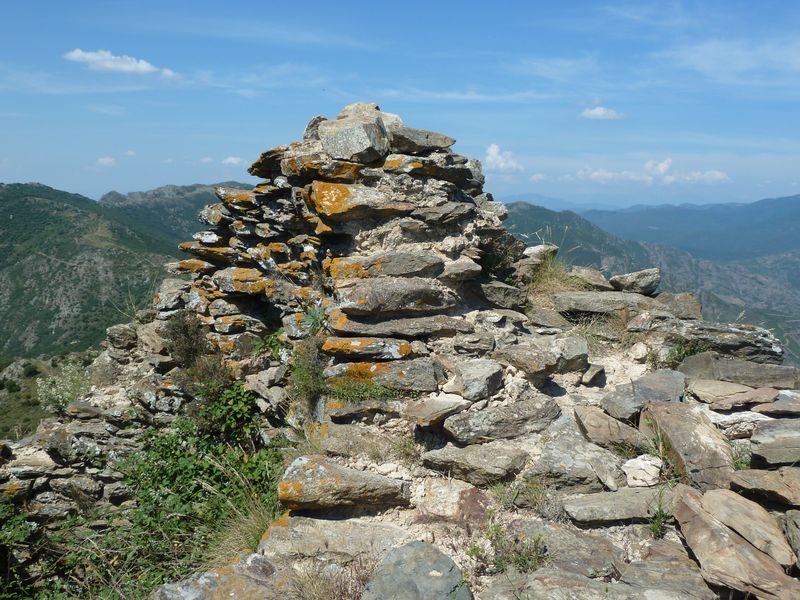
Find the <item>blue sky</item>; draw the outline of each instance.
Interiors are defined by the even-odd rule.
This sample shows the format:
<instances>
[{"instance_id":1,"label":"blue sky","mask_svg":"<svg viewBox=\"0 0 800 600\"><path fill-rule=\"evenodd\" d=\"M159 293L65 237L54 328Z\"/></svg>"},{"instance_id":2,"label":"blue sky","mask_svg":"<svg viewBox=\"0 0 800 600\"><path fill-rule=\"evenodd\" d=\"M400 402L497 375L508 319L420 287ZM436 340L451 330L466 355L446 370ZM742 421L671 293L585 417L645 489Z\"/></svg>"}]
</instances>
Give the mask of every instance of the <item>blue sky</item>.
<instances>
[{"instance_id":1,"label":"blue sky","mask_svg":"<svg viewBox=\"0 0 800 600\"><path fill-rule=\"evenodd\" d=\"M358 100L378 102L384 110L399 113L409 126L440 130L457 138L456 151L483 160L488 189L501 198L530 192L580 203L614 204L746 201L800 193L800 3L792 2L516 2L318 2L104 1L5 1L0 26L0 181L38 181L95 198L112 189L127 192L164 185L249 179L245 168L262 150L300 137L307 120L316 113L334 117L345 104Z\"/></svg>"}]
</instances>

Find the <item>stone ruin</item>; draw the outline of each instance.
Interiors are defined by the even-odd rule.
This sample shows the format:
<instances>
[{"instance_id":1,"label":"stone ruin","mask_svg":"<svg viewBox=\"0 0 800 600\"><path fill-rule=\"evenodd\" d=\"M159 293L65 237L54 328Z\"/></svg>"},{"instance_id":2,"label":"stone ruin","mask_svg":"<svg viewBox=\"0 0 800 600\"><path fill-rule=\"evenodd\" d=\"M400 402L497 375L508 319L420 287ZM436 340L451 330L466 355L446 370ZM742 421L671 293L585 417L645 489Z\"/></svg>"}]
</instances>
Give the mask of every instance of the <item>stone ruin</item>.
<instances>
[{"instance_id":1,"label":"stone ruin","mask_svg":"<svg viewBox=\"0 0 800 600\"><path fill-rule=\"evenodd\" d=\"M189 279L167 278L154 300L155 320L113 327L93 370L106 379L59 418L44 421L34 437L1 447L0 492L27 505L42 524L78 510L71 489L101 504L124 505L127 499L120 475L96 462L133 452L145 428L167 426L190 399L173 381L175 364L162 338L163 322L178 311L192 311L209 329L209 339L260 402L266 436L278 431L294 439L313 437L313 451L289 464L278 491L288 514L269 528L257 550L227 567L159 588L154 599L288 598L293 575L309 561L339 568L368 551L381 561L362 598L394 598L398 589L418 591L408 598L499 600L509 598L716 598L733 592L769 599L800 598L797 566L800 550L800 372L782 364L781 346L767 330L739 324L714 324L702 320L699 303L689 294L658 293L660 273L655 269L608 278L594 269L576 267L570 272L579 289L552 292L547 302L532 301L527 287L535 270L546 267L558 249L547 245L527 249L504 230L505 207L484 190L480 164L452 152L455 140L438 133L406 127L400 118L371 104L349 104L336 119L313 117L299 141L264 152L249 170L264 181L250 191L219 188L219 203L204 208L199 219L210 227L180 247L195 257L168 266ZM299 413L286 386L293 346L313 338L323 358L326 379L381 383L400 394L392 400L345 404L322 397L312 415ZM499 576L478 572L468 547L484 544L488 523L498 523L516 540L541 539L546 549L545 566L533 572ZM631 348L588 344L582 325L587 317L622 321L622 336L636 336ZM423 440L426 450L415 463L404 463L395 450L399 440ZM259 339L277 332L286 349L279 358L252 353ZM657 366L680 345L701 349L674 370ZM665 537L654 540L647 524L658 515L668 523ZM735 456L743 449L750 453L749 468L737 470Z\"/></svg>"}]
</instances>

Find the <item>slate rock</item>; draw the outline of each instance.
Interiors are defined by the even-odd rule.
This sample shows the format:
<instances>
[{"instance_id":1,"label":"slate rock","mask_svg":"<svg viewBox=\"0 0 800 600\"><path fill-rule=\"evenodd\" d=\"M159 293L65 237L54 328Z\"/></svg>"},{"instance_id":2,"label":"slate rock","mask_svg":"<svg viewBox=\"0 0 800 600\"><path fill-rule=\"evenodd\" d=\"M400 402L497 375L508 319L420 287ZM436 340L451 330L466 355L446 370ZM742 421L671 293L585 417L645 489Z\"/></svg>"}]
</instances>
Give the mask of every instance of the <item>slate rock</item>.
<instances>
[{"instance_id":1,"label":"slate rock","mask_svg":"<svg viewBox=\"0 0 800 600\"><path fill-rule=\"evenodd\" d=\"M358 116L324 121L319 124L317 129L319 138L326 153L335 158L358 162L367 163L373 162L385 156L389 150L389 142L386 130L382 119Z\"/></svg>"},{"instance_id":2,"label":"slate rock","mask_svg":"<svg viewBox=\"0 0 800 600\"><path fill-rule=\"evenodd\" d=\"M679 319L694 320L702 320L702 306L695 296L690 293L677 293L661 292L655 296L655 300L670 313Z\"/></svg>"},{"instance_id":3,"label":"slate rock","mask_svg":"<svg viewBox=\"0 0 800 600\"><path fill-rule=\"evenodd\" d=\"M736 471L731 478L731 487L735 490L739 490L783 504L800 507L800 467L783 467L773 471L753 469Z\"/></svg>"},{"instance_id":4,"label":"slate rock","mask_svg":"<svg viewBox=\"0 0 800 600\"><path fill-rule=\"evenodd\" d=\"M643 600L643 596L627 587L590 578L579 574L549 566L545 566L531 574L526 575L512 572L492 577L481 595L482 600L518 600L522 599L549 600L607 600L611 597L615 600Z\"/></svg>"},{"instance_id":5,"label":"slate rock","mask_svg":"<svg viewBox=\"0 0 800 600\"><path fill-rule=\"evenodd\" d=\"M423 463L430 468L435 469L476 485L487 485L494 482L506 479L520 471L527 460L527 453L519 449L500 442L491 442L487 444L466 446L462 448L449 444L443 448L429 451L422 455Z\"/></svg>"},{"instance_id":6,"label":"slate rock","mask_svg":"<svg viewBox=\"0 0 800 600\"><path fill-rule=\"evenodd\" d=\"M471 405L470 401L457 394L441 393L435 396L408 402L403 413L403 417L419 426L426 427L436 427L442 424L445 419L466 409Z\"/></svg>"},{"instance_id":7,"label":"slate rock","mask_svg":"<svg viewBox=\"0 0 800 600\"><path fill-rule=\"evenodd\" d=\"M337 309L328 310L328 325L332 332L337 334L370 337L394 337L409 338L453 336L459 333L472 333L475 329L469 322L463 319L441 315L380 320L352 318Z\"/></svg>"},{"instance_id":8,"label":"slate rock","mask_svg":"<svg viewBox=\"0 0 800 600\"><path fill-rule=\"evenodd\" d=\"M589 314L610 315L617 313L625 312L631 316L647 311L660 311L665 314L669 314L665 307L659 304L655 299L635 293L614 291L615 292L595 291L573 291L569 292L558 292L552 295L555 309L562 314L571 315Z\"/></svg>"},{"instance_id":9,"label":"slate rock","mask_svg":"<svg viewBox=\"0 0 800 600\"><path fill-rule=\"evenodd\" d=\"M759 404L752 407L752 411L762 414L775 417L800 417L800 391L789 390L780 392L777 398L772 402L764 404Z\"/></svg>"},{"instance_id":10,"label":"slate rock","mask_svg":"<svg viewBox=\"0 0 800 600\"><path fill-rule=\"evenodd\" d=\"M323 369L323 376L328 379L334 379L339 378L380 383L399 390L426 392L437 391L439 383L444 379L440 363L435 359L430 357L423 357L414 359L383 362L354 362L340 363Z\"/></svg>"},{"instance_id":11,"label":"slate rock","mask_svg":"<svg viewBox=\"0 0 800 600\"><path fill-rule=\"evenodd\" d=\"M681 372L666 369L662 369L647 374L627 384L618 385L602 399L601 404L604 410L614 418L624 421L633 421L647 402L679 402L684 395L685 377Z\"/></svg>"},{"instance_id":12,"label":"slate rock","mask_svg":"<svg viewBox=\"0 0 800 600\"><path fill-rule=\"evenodd\" d=\"M396 600L471 600L473 596L468 585L462 581L462 573L453 560L427 542L415 541L391 550L374 571L362 595L362 600L385 600L389 598Z\"/></svg>"},{"instance_id":13,"label":"slate rock","mask_svg":"<svg viewBox=\"0 0 800 600\"><path fill-rule=\"evenodd\" d=\"M677 369L691 378L718 380L741 384L752 388L769 387L780 389L800 389L800 368L786 365L759 364L745 360L723 357L715 352L704 352L687 357Z\"/></svg>"},{"instance_id":14,"label":"slate rock","mask_svg":"<svg viewBox=\"0 0 800 600\"><path fill-rule=\"evenodd\" d=\"M380 315L385 316L417 316L444 312L456 306L459 301L458 297L448 288L431 279L416 277L383 277L381 278L356 279L341 283L336 287L336 293L339 300L339 309L347 315L362 316Z\"/></svg>"},{"instance_id":15,"label":"slate rock","mask_svg":"<svg viewBox=\"0 0 800 600\"><path fill-rule=\"evenodd\" d=\"M645 405L640 418L640 431L653 439L659 436L666 440L665 445L667 454L673 465L697 487L704 490L716 488L728 488L733 471L733 460L731 446L705 415L686 404L677 402L652 402Z\"/></svg>"},{"instance_id":16,"label":"slate rock","mask_svg":"<svg viewBox=\"0 0 800 600\"><path fill-rule=\"evenodd\" d=\"M786 539L793 550L796 558L795 563L800 567L800 511L796 510L788 510L783 517L783 527Z\"/></svg>"},{"instance_id":17,"label":"slate rock","mask_svg":"<svg viewBox=\"0 0 800 600\"><path fill-rule=\"evenodd\" d=\"M632 488L649 487L657 485L660 480L660 474L663 466L663 462L660 458L650 455L642 455L628 460L622 464L621 468L625 474L628 486Z\"/></svg>"},{"instance_id":18,"label":"slate rock","mask_svg":"<svg viewBox=\"0 0 800 600\"><path fill-rule=\"evenodd\" d=\"M359 518L341 519L314 518L284 515L272 522L258 544L258 552L270 560L292 560L315 559L319 560L341 562L353 560L366 553L381 556L393 546L408 540L410 536L404 528L388 523L364 520Z\"/></svg>"},{"instance_id":19,"label":"slate rock","mask_svg":"<svg viewBox=\"0 0 800 600\"><path fill-rule=\"evenodd\" d=\"M495 306L512 310L519 310L524 309L528 301L527 296L527 291L497 280L481 284L481 291L488 302Z\"/></svg>"},{"instance_id":20,"label":"slate rock","mask_svg":"<svg viewBox=\"0 0 800 600\"><path fill-rule=\"evenodd\" d=\"M620 458L611 452L587 441L579 432L574 420L567 415L563 415L550 428L547 432L548 439L540 455L523 474L525 480L536 482L547 481L561 488L568 488L574 492L597 492L605 489L616 490L626 480L620 468Z\"/></svg>"},{"instance_id":21,"label":"slate rock","mask_svg":"<svg viewBox=\"0 0 800 600\"><path fill-rule=\"evenodd\" d=\"M624 563L622 551L606 538L579 531L555 522L545 522L521 519L517 519L508 526L508 532L523 540L528 540L541 536L545 545L548 566L592 578L603 578L616 577Z\"/></svg>"},{"instance_id":22,"label":"slate rock","mask_svg":"<svg viewBox=\"0 0 800 600\"><path fill-rule=\"evenodd\" d=\"M129 349L135 346L137 342L137 335L136 330L133 326L120 324L109 327L106 331L107 338L109 342L114 348L121 349Z\"/></svg>"},{"instance_id":23,"label":"slate rock","mask_svg":"<svg viewBox=\"0 0 800 600\"><path fill-rule=\"evenodd\" d=\"M390 146L392 152L403 154L423 154L435 150L442 150L450 147L455 143L455 139L439 133L413 128L403 127L394 130L390 132Z\"/></svg>"},{"instance_id":24,"label":"slate rock","mask_svg":"<svg viewBox=\"0 0 800 600\"><path fill-rule=\"evenodd\" d=\"M690 559L682 545L664 540L653 540L642 552L642 559L633 561L626 566L620 576L619 583L625 585L627 589L638 592L643 600L650 598L668 600L715 600L719 597L705 582L696 563Z\"/></svg>"},{"instance_id":25,"label":"slate rock","mask_svg":"<svg viewBox=\"0 0 800 600\"><path fill-rule=\"evenodd\" d=\"M660 488L623 488L613 492L602 492L574 497L564 500L564 509L567 515L574 521L578 523L595 525L622 522L646 522L651 519L659 508L671 516L672 494L667 486Z\"/></svg>"},{"instance_id":26,"label":"slate rock","mask_svg":"<svg viewBox=\"0 0 800 600\"><path fill-rule=\"evenodd\" d=\"M444 266L442 259L430 254L407 252L386 252L365 256L361 255L333 258L327 268L330 275L334 280L344 280L357 278L380 277L434 277L442 273Z\"/></svg>"},{"instance_id":27,"label":"slate rock","mask_svg":"<svg viewBox=\"0 0 800 600\"><path fill-rule=\"evenodd\" d=\"M337 337L333 336L326 339L321 348L324 353L347 359L397 360L413 356L412 344L407 341L394 338L359 337Z\"/></svg>"},{"instance_id":28,"label":"slate rock","mask_svg":"<svg viewBox=\"0 0 800 600\"><path fill-rule=\"evenodd\" d=\"M787 600L794 597L800 597L800 582L786 575L780 565L770 557L757 549L703 508L701 493L680 483L674 491L675 502L673 512L685 541L700 564L701 573L708 584L728 587L746 594L752 594L762 600Z\"/></svg>"},{"instance_id":29,"label":"slate rock","mask_svg":"<svg viewBox=\"0 0 800 600\"><path fill-rule=\"evenodd\" d=\"M444 521L451 522L474 528L485 526L488 520L489 508L489 501L485 493L473 485L464 481L450 477L444 478L426 477L422 483L418 496L414 497L413 501L419 513L419 520L423 522L436 521Z\"/></svg>"},{"instance_id":30,"label":"slate rock","mask_svg":"<svg viewBox=\"0 0 800 600\"><path fill-rule=\"evenodd\" d=\"M482 267L477 263L471 259L466 257L460 257L459 259L445 263L442 271L438 276L439 280L454 282L473 280L479 277L482 273Z\"/></svg>"},{"instance_id":31,"label":"slate rock","mask_svg":"<svg viewBox=\"0 0 800 600\"><path fill-rule=\"evenodd\" d=\"M488 407L481 410L469 410L450 417L444 422L444 429L453 440L461 444L475 444L500 439L508 439L542 431L557 419L561 412L557 403L549 397L543 395L525 399L506 405L494 407Z\"/></svg>"},{"instance_id":32,"label":"slate rock","mask_svg":"<svg viewBox=\"0 0 800 600\"><path fill-rule=\"evenodd\" d=\"M792 419L776 419L774 420L761 422L756 425L751 438L753 461L755 465L779 466L800 464L800 420Z\"/></svg>"},{"instance_id":33,"label":"slate rock","mask_svg":"<svg viewBox=\"0 0 800 600\"><path fill-rule=\"evenodd\" d=\"M660 269L656 268L652 268L631 273L614 276L609 281L615 290L630 292L650 296L654 294L660 282L661 278Z\"/></svg>"},{"instance_id":34,"label":"slate rock","mask_svg":"<svg viewBox=\"0 0 800 600\"><path fill-rule=\"evenodd\" d=\"M456 373L455 391L469 401L476 402L491 397L500 389L503 379L503 370L500 364L493 360L484 358L479 358L460 362L455 364L454 369Z\"/></svg>"},{"instance_id":35,"label":"slate rock","mask_svg":"<svg viewBox=\"0 0 800 600\"><path fill-rule=\"evenodd\" d=\"M715 518L736 532L758 549L770 556L781 565L787 568L794 564L796 558L791 548L784 538L783 534L774 517L759 505L729 490L718 489L708 491L703 495L701 503L703 508Z\"/></svg>"},{"instance_id":36,"label":"slate rock","mask_svg":"<svg viewBox=\"0 0 800 600\"><path fill-rule=\"evenodd\" d=\"M340 466L327 460L321 456L313 455L300 457L294 460L287 469L278 485L278 498L287 508L309 510L359 506L379 506L406 505L409 501L409 493L408 484L382 476Z\"/></svg>"},{"instance_id":37,"label":"slate rock","mask_svg":"<svg viewBox=\"0 0 800 600\"><path fill-rule=\"evenodd\" d=\"M543 350L535 346L522 344L518 344L497 349L492 354L492 358L503 364L512 366L521 371L530 379L535 382L541 382L557 371L558 363L558 357L556 353Z\"/></svg>"},{"instance_id":38,"label":"slate rock","mask_svg":"<svg viewBox=\"0 0 800 600\"><path fill-rule=\"evenodd\" d=\"M414 204L393 199L380 190L359 184L348 184L319 181L315 180L312 185L310 198L312 206L319 215L334 222L348 221L354 219L385 217L409 213L416 208Z\"/></svg>"},{"instance_id":39,"label":"slate rock","mask_svg":"<svg viewBox=\"0 0 800 600\"><path fill-rule=\"evenodd\" d=\"M589 289L599 291L612 291L615 289L601 272L596 269L589 267L573 266L568 274L578 280Z\"/></svg>"},{"instance_id":40,"label":"slate rock","mask_svg":"<svg viewBox=\"0 0 800 600\"><path fill-rule=\"evenodd\" d=\"M620 447L633 448L637 449L641 447L646 438L638 430L610 416L599 408L592 406L576 406L574 412L576 421L580 429L589 441L605 448L613 450Z\"/></svg>"}]
</instances>

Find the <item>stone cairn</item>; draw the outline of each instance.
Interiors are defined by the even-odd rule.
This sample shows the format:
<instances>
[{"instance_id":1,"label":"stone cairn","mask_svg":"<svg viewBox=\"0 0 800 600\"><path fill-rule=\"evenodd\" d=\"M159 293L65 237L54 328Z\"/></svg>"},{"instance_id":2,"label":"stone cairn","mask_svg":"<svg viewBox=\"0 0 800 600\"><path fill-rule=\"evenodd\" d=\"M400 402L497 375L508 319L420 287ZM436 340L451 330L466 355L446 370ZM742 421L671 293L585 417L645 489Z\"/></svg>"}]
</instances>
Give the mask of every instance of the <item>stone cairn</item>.
<instances>
[{"instance_id":1,"label":"stone cairn","mask_svg":"<svg viewBox=\"0 0 800 600\"><path fill-rule=\"evenodd\" d=\"M400 118L369 103L349 104L336 119L313 118L299 141L264 152L249 170L265 180L251 191L218 189L219 203L203 209L200 219L210 227L180 246L195 257L169 266L190 279L166 279L153 302L157 317L152 322L114 326L91 372L105 380L58 418L44 421L34 437L0 446L0 492L26 506L43 525L80 509L75 498L122 506L129 501L119 473L96 464L136 450L146 427L167 426L189 398L173 382L174 363L162 338L163 322L178 311L191 310L210 329L209 339L258 398L266 430L310 439L309 452L289 464L277 492L288 513L267 529L257 550L224 567L156 590L154 599L294 598L298 573L313 564L333 572L370 555L377 562L362 599L410 598L444 600L535 598L718 598L738 594L771 600L800 598L797 566L800 555L800 369L782 365L782 348L767 330L739 324L723 325L702 321L699 303L689 294L657 293L661 274L655 268L607 279L597 270L577 266L570 272L577 289L557 292L531 307L526 283L558 252L554 246L524 247L503 229L504 207L483 191L480 164L451 152L452 137L405 127ZM400 393L393 399L346 404L322 397L313 414L299 414L286 387L293 349L306 339L319 346L328 380L376 382ZM530 572L493 573L480 564L480 553L493 551L485 533L490 526L519 548L538 540L541 564ZM621 322L616 338L635 336L634 345L589 347L585 328L586 318ZM286 350L279 359L252 353L256 340L279 330ZM656 367L680 347L695 351L675 370ZM426 446L421 456L404 457L403 449L416 439Z\"/></svg>"}]
</instances>

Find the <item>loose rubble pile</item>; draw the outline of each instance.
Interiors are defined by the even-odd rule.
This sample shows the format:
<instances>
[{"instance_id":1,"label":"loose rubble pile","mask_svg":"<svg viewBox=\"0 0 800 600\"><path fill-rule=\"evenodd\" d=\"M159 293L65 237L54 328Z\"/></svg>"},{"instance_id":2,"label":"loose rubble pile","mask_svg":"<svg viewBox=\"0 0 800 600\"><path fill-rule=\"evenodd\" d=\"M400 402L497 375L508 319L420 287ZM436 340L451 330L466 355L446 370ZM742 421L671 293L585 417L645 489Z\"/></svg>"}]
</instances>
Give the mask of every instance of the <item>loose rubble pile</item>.
<instances>
[{"instance_id":1,"label":"loose rubble pile","mask_svg":"<svg viewBox=\"0 0 800 600\"><path fill-rule=\"evenodd\" d=\"M294 439L308 437L314 450L290 463L277 491L288 512L265 532L257 551L237 558L229 566L160 588L157 599L290 598L297 574L312 565L334 571L366 556L376 563L363 599L662 598L728 598L732 592L767 599L800 599L800 369L782 365L782 349L769 331L740 324L722 325L702 321L699 303L689 294L657 293L660 275L655 269L610 278L583 266L572 268L573 289L553 292L548 303L531 304L527 284L536 269L546 269L558 249L550 245L526 249L503 230L504 207L483 191L480 164L451 152L452 137L406 127L399 117L362 102L349 106L335 119L313 118L300 141L264 152L249 171L265 180L251 191L218 189L220 203L204 208L200 219L211 227L181 247L195 257L170 266L190 279L167 279L155 299L156 318L147 324L114 326L92 372L106 381L68 409L68 418L44 421L34 437L1 447L0 492L28 505L42 524L78 510L73 489L94 501L120 505L129 500L116 472L94 467L99 456L113 458L134 450L145 427L168 426L187 399L171 378L175 363L162 340L163 322L178 310L192 310L210 329L209 338L259 399L270 428ZM293 347L311 336L309 321L315 321L327 379L379 383L398 392L396 399L349 404L322 396L314 410L301 412L286 389ZM512 552L536 546L539 562L526 570L517 562L502 575L484 561L503 541ZM281 327L286 348L279 359L252 355L253 343ZM622 321L622 330L591 346L585 335L586 319ZM419 457L398 450L416 442L425 447ZM658 368L675 356L686 356L675 369Z\"/></svg>"}]
</instances>

